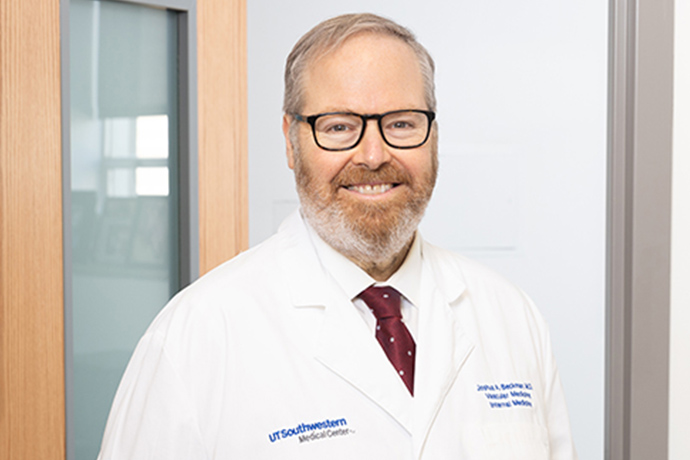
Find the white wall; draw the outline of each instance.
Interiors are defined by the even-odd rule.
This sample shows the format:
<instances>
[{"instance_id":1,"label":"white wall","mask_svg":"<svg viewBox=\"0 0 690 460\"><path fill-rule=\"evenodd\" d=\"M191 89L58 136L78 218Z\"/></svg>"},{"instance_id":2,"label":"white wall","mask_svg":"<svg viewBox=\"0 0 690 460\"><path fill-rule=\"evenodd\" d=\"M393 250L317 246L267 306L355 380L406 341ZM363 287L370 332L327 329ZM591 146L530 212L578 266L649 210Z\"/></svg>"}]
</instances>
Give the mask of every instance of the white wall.
<instances>
[{"instance_id":1,"label":"white wall","mask_svg":"<svg viewBox=\"0 0 690 460\"><path fill-rule=\"evenodd\" d=\"M671 290L671 323L669 427L669 460L690 460L690 393L687 385L690 380L690 302L690 132L688 128L690 124L690 1L678 0L675 2L674 119L673 172L672 243Z\"/></svg>"},{"instance_id":2,"label":"white wall","mask_svg":"<svg viewBox=\"0 0 690 460\"><path fill-rule=\"evenodd\" d=\"M297 38L322 19L344 12L369 11L385 15L413 29L437 62L441 168L437 189L421 229L426 238L440 245L461 251L491 266L519 284L532 296L551 325L554 347L568 399L576 443L582 460L603 459L604 446L604 353L607 32L608 4L602 1L554 2L545 0L417 1L351 0L345 10L339 4L314 0L253 0L248 3L249 91L249 150L250 242L254 245L273 233L283 216L297 204L291 172L286 168L281 130L282 75L284 60Z\"/></svg>"}]
</instances>

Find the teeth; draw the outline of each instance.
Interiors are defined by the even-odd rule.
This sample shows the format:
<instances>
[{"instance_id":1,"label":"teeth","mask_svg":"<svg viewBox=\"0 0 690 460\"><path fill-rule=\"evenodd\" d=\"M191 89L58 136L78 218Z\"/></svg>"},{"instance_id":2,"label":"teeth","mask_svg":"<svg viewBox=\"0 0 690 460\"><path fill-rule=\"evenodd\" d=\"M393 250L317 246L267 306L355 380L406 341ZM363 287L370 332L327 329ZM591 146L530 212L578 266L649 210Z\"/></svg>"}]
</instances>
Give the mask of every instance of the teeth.
<instances>
[{"instance_id":1,"label":"teeth","mask_svg":"<svg viewBox=\"0 0 690 460\"><path fill-rule=\"evenodd\" d=\"M384 193L392 188L392 184L381 184L371 185L367 184L365 185L357 185L349 186L348 189L356 192L361 194L370 195L374 195Z\"/></svg>"}]
</instances>

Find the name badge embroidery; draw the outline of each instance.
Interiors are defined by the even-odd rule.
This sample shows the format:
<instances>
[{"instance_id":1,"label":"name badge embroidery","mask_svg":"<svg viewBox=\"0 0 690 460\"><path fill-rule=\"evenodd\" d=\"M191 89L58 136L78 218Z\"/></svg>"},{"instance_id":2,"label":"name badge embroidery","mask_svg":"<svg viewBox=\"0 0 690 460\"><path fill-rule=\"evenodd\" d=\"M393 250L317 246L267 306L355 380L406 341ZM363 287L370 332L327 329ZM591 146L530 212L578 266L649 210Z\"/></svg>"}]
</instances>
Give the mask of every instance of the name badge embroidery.
<instances>
[{"instance_id":1,"label":"name badge embroidery","mask_svg":"<svg viewBox=\"0 0 690 460\"><path fill-rule=\"evenodd\" d=\"M312 423L301 423L295 427L291 428L284 428L268 434L269 439L271 443L296 436L300 443L308 442L330 438L350 435L355 433L355 430L348 426L346 418L334 419L327 419L323 421Z\"/></svg>"},{"instance_id":2,"label":"name badge embroidery","mask_svg":"<svg viewBox=\"0 0 690 460\"><path fill-rule=\"evenodd\" d=\"M525 382L507 382L509 383L487 384L477 384L477 392L484 395L491 409L507 409L520 407L527 408L533 407L533 388L531 383Z\"/></svg>"}]
</instances>

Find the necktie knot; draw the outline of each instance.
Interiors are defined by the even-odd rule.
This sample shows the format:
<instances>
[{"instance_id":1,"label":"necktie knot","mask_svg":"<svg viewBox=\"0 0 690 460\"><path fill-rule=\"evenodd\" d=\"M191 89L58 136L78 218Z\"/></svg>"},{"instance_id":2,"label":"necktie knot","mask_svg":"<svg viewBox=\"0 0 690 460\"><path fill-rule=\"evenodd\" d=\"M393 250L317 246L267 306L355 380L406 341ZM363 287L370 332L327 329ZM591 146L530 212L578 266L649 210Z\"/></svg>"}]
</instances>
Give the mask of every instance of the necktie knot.
<instances>
[{"instance_id":1,"label":"necktie knot","mask_svg":"<svg viewBox=\"0 0 690 460\"><path fill-rule=\"evenodd\" d=\"M402 317L400 309L400 293L395 289L389 286L384 286L380 287L374 286L370 286L361 293L359 297L368 305L378 320L395 317L400 318Z\"/></svg>"}]
</instances>

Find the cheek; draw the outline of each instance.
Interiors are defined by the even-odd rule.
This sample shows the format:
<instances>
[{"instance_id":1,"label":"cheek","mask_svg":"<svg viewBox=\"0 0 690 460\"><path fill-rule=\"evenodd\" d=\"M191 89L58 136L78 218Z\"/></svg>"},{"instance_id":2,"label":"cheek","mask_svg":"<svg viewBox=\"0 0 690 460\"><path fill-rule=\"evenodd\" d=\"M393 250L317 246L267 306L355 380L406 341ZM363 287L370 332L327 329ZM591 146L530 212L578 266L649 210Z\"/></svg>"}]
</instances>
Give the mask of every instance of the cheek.
<instances>
[{"instance_id":1,"label":"cheek","mask_svg":"<svg viewBox=\"0 0 690 460\"><path fill-rule=\"evenodd\" d=\"M321 184L330 184L345 167L348 163L342 160L335 155L322 152L316 152L317 155L309 159L310 160L310 169L314 177L315 181Z\"/></svg>"},{"instance_id":2,"label":"cheek","mask_svg":"<svg viewBox=\"0 0 690 460\"><path fill-rule=\"evenodd\" d=\"M327 157L328 153L311 151L307 152L303 151L296 159L297 164L296 173L297 180L302 185L321 190L325 188L330 190L335 178L345 165L342 161L337 161L337 158L331 157Z\"/></svg>"},{"instance_id":3,"label":"cheek","mask_svg":"<svg viewBox=\"0 0 690 460\"><path fill-rule=\"evenodd\" d=\"M407 161L401 161L401 163L406 170L413 178L414 182L419 183L423 181L427 181L434 176L435 170L436 168L429 152L425 153L419 152L419 156L416 156L405 159Z\"/></svg>"}]
</instances>

